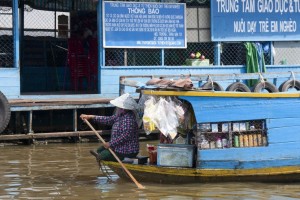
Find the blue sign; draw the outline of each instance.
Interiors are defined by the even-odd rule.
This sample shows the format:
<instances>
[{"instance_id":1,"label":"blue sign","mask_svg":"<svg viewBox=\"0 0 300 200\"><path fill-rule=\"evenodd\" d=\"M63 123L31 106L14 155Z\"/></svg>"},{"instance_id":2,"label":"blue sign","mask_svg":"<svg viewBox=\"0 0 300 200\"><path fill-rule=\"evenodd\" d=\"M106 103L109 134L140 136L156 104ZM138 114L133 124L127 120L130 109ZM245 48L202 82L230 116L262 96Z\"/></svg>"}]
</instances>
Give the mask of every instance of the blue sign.
<instances>
[{"instance_id":1,"label":"blue sign","mask_svg":"<svg viewBox=\"0 0 300 200\"><path fill-rule=\"evenodd\" d=\"M163 3L127 2L105 1L103 4L103 30L104 35L103 40L103 44L105 48L186 48L185 4L177 3Z\"/></svg>"},{"instance_id":2,"label":"blue sign","mask_svg":"<svg viewBox=\"0 0 300 200\"><path fill-rule=\"evenodd\" d=\"M211 35L212 41L291 41L300 40L300 0L211 0Z\"/></svg>"}]
</instances>

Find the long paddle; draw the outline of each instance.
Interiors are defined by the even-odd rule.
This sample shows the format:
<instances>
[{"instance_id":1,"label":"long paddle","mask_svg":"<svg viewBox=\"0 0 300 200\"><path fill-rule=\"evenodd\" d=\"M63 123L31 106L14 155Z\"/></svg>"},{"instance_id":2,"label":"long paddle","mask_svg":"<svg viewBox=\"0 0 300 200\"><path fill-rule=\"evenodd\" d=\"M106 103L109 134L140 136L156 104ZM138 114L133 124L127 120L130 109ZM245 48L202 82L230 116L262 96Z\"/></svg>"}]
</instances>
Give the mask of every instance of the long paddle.
<instances>
[{"instance_id":1,"label":"long paddle","mask_svg":"<svg viewBox=\"0 0 300 200\"><path fill-rule=\"evenodd\" d=\"M133 176L130 172L125 166L122 162L114 152L111 148L108 148L108 149L110 152L115 158L119 163L128 175L137 186L140 189L145 189L145 187L138 182ZM88 120L84 119L85 123L90 127L100 140L104 145L106 142L104 140L94 128L89 122Z\"/></svg>"}]
</instances>

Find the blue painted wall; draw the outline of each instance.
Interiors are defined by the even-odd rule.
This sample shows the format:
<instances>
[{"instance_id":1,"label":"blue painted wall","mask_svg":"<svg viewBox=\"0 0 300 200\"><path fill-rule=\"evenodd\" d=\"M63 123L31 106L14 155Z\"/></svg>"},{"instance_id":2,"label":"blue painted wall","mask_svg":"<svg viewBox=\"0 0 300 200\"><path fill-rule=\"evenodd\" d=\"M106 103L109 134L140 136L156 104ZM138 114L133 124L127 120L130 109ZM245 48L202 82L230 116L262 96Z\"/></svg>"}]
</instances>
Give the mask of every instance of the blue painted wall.
<instances>
[{"instance_id":1,"label":"blue painted wall","mask_svg":"<svg viewBox=\"0 0 300 200\"><path fill-rule=\"evenodd\" d=\"M0 90L8 99L17 98L20 96L20 76L19 69L17 68L0 68Z\"/></svg>"}]
</instances>

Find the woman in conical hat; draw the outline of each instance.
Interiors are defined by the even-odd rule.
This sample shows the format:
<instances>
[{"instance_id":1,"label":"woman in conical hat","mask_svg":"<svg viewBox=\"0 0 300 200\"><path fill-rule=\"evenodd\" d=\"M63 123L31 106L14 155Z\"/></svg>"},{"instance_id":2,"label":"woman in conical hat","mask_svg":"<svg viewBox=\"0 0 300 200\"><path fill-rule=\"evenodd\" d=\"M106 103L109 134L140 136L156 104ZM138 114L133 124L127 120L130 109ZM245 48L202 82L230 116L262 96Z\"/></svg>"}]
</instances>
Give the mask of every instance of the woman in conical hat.
<instances>
[{"instance_id":1,"label":"woman in conical hat","mask_svg":"<svg viewBox=\"0 0 300 200\"><path fill-rule=\"evenodd\" d=\"M109 152L108 148L110 148L116 153L118 157L122 160L126 157L131 158L136 157L139 152L139 145L138 124L136 112L138 105L134 99L127 93L109 102L113 105L116 106L117 110L114 115L110 116L105 116L89 115L83 114L79 116L83 120L85 119L90 120L96 123L107 125L112 125L111 138L109 142L100 147L96 150L90 150L91 154L95 156L97 160L103 160L116 161L113 155Z\"/></svg>"}]
</instances>

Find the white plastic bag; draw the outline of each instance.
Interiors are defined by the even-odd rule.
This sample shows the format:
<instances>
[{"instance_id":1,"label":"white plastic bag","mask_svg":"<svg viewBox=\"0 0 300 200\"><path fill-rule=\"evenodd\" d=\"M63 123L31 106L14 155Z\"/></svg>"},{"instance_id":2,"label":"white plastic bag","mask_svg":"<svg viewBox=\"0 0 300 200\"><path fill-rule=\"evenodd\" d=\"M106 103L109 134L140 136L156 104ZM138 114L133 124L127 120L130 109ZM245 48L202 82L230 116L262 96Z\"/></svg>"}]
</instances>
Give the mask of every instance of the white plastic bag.
<instances>
[{"instance_id":1,"label":"white plastic bag","mask_svg":"<svg viewBox=\"0 0 300 200\"><path fill-rule=\"evenodd\" d=\"M145 103L144 116L143 114L144 129L146 133L146 134L150 134L157 127L164 136L168 137L168 136L172 139L174 139L177 135L177 126L178 128L180 124L180 120L184 115L184 111L182 107L182 103L179 100L170 98L170 97L166 98L160 97L158 101L154 96L150 96L148 100Z\"/></svg>"},{"instance_id":2,"label":"white plastic bag","mask_svg":"<svg viewBox=\"0 0 300 200\"><path fill-rule=\"evenodd\" d=\"M153 131L156 129L153 120L155 111L156 113L156 101L154 97L152 96L150 96L148 100L145 101L144 106L144 110L143 119L144 129L147 135L148 135Z\"/></svg>"},{"instance_id":3,"label":"white plastic bag","mask_svg":"<svg viewBox=\"0 0 300 200\"><path fill-rule=\"evenodd\" d=\"M158 103L157 104L155 115L154 114L153 120L157 127L166 137L170 136L171 140L175 138L177 134L177 128L179 125L179 121L178 116L176 113L176 106L172 100L170 98L167 102L167 100L163 98L160 98Z\"/></svg>"}]
</instances>

